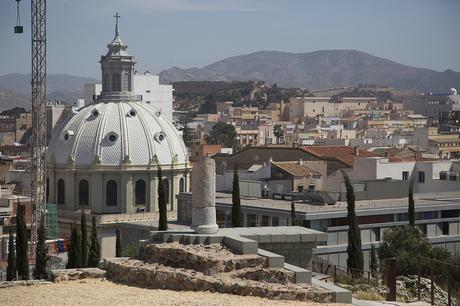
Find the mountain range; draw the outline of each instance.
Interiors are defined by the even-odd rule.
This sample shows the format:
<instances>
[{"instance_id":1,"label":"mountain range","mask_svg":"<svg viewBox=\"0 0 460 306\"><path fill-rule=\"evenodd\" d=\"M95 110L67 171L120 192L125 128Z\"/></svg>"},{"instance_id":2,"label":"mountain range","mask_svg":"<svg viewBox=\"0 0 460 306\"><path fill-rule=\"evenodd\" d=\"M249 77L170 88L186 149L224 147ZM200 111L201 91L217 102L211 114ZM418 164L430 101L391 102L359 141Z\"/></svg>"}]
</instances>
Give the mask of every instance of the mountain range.
<instances>
[{"instance_id":1,"label":"mountain range","mask_svg":"<svg viewBox=\"0 0 460 306\"><path fill-rule=\"evenodd\" d=\"M175 67L160 72L160 80L164 83L172 83L177 81L254 80L261 80L271 84L276 84L283 87L298 87L313 90L343 86L363 84L369 84L427 92L428 91L438 91L447 92L450 87L460 87L460 72L448 70L442 72L421 68L412 67L366 53L354 50L324 50L306 53L291 53L275 51L262 51L245 55L241 55L227 58L207 66L200 68L183 69Z\"/></svg>"},{"instance_id":2,"label":"mountain range","mask_svg":"<svg viewBox=\"0 0 460 306\"><path fill-rule=\"evenodd\" d=\"M30 109L31 105L31 78L30 74L11 73L6 75L0 76L0 111L18 106ZM83 87L85 83L100 82L95 79L62 74L47 74L47 82L48 100L59 100L67 102L73 102L77 99L83 97Z\"/></svg>"},{"instance_id":3,"label":"mountain range","mask_svg":"<svg viewBox=\"0 0 460 306\"><path fill-rule=\"evenodd\" d=\"M258 80L284 87L296 87L314 90L362 84L367 84L427 92L447 92L451 87L460 88L460 73L452 70L447 70L440 72L428 69L412 67L356 50L324 50L306 53L291 53L275 51L262 51L245 55L230 57L201 68L193 68L185 69L174 67L160 72L160 83L169 84L180 81L213 81ZM11 73L0 77L0 111L16 106L30 107L30 74ZM61 100L70 103L83 96L83 83L100 82L96 79L60 74L49 74L47 78L48 98L52 100Z\"/></svg>"}]
</instances>

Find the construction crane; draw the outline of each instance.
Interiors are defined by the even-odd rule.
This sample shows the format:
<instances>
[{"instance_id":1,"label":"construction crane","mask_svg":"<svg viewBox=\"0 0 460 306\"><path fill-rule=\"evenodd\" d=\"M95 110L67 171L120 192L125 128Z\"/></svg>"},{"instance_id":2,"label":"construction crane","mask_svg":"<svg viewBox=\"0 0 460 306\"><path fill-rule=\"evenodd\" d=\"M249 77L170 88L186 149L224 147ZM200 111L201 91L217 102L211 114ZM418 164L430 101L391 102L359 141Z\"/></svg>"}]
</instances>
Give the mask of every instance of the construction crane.
<instances>
[{"instance_id":1,"label":"construction crane","mask_svg":"<svg viewBox=\"0 0 460 306\"><path fill-rule=\"evenodd\" d=\"M40 223L45 222L46 184L46 127L47 123L46 116L47 91L46 74L46 50L47 46L46 41L46 0L31 0L31 40L32 44L31 51L31 77L32 99L32 131L30 139L30 143L32 150L30 166L31 180L31 195L32 213L31 234L30 255L33 256L37 242L37 230ZM24 28L20 25L19 8L19 4L21 0L15 0L17 3L17 25L14 27L15 33L22 33Z\"/></svg>"}]
</instances>

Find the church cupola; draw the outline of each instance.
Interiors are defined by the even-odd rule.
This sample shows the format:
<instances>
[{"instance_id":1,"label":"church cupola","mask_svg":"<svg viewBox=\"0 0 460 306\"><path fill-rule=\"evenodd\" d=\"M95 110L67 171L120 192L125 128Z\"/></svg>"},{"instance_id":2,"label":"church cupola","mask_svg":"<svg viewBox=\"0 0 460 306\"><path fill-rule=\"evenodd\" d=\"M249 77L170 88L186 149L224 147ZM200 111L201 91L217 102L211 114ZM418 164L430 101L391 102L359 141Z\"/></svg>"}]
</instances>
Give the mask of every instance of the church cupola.
<instances>
[{"instance_id":1,"label":"church cupola","mask_svg":"<svg viewBox=\"0 0 460 306\"><path fill-rule=\"evenodd\" d=\"M136 98L133 93L134 86L133 83L134 66L135 64L134 57L129 55L127 51L127 44L122 41L119 36L119 21L120 15L116 12L115 36L113 40L107 45L108 51L106 55L101 57L100 61L102 72L102 91L99 99L122 100L135 100Z\"/></svg>"}]
</instances>

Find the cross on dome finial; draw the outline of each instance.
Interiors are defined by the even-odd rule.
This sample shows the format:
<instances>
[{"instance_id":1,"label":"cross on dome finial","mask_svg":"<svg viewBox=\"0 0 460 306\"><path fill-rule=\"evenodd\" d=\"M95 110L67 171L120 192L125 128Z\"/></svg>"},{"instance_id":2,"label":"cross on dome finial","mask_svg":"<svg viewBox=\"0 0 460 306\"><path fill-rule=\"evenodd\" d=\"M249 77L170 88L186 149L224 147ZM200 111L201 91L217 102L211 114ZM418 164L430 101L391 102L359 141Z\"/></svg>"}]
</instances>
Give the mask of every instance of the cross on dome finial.
<instances>
[{"instance_id":1,"label":"cross on dome finial","mask_svg":"<svg viewBox=\"0 0 460 306\"><path fill-rule=\"evenodd\" d=\"M118 28L119 18L121 18L121 17L118 13L118 12L115 13L117 14L112 17L116 18L115 36L116 37L120 36L119 35L119 31Z\"/></svg>"}]
</instances>

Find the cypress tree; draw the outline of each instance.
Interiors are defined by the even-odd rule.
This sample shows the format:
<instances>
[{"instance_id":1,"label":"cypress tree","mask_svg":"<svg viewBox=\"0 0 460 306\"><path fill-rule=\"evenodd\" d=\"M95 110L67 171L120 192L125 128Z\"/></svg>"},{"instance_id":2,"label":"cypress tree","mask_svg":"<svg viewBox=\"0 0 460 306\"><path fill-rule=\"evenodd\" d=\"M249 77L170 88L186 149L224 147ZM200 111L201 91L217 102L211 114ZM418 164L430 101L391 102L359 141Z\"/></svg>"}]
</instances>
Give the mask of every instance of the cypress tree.
<instances>
[{"instance_id":1,"label":"cypress tree","mask_svg":"<svg viewBox=\"0 0 460 306\"><path fill-rule=\"evenodd\" d=\"M48 248L46 245L46 231L43 219L38 229L38 233L36 251L36 262L34 272L34 279L47 279L46 264L49 259L48 252Z\"/></svg>"},{"instance_id":2,"label":"cypress tree","mask_svg":"<svg viewBox=\"0 0 460 306\"><path fill-rule=\"evenodd\" d=\"M68 258L66 266L66 270L67 269L75 268L75 248L73 247L75 243L75 224L72 224L71 227L71 233L69 247L68 254Z\"/></svg>"},{"instance_id":3,"label":"cypress tree","mask_svg":"<svg viewBox=\"0 0 460 306\"><path fill-rule=\"evenodd\" d=\"M293 226L297 225L296 218L295 204L292 200L291 205L291 225Z\"/></svg>"},{"instance_id":4,"label":"cypress tree","mask_svg":"<svg viewBox=\"0 0 460 306\"><path fill-rule=\"evenodd\" d=\"M121 233L119 229L117 227L116 232L116 257L122 257L122 253L121 240Z\"/></svg>"},{"instance_id":5,"label":"cypress tree","mask_svg":"<svg viewBox=\"0 0 460 306\"><path fill-rule=\"evenodd\" d=\"M86 215L83 211L81 214L81 262L81 266L83 267L87 267L88 255L88 245L87 230Z\"/></svg>"},{"instance_id":6,"label":"cypress tree","mask_svg":"<svg viewBox=\"0 0 460 306\"><path fill-rule=\"evenodd\" d=\"M413 195L413 180L412 180L409 185L408 204L409 226L415 227L415 205Z\"/></svg>"},{"instance_id":7,"label":"cypress tree","mask_svg":"<svg viewBox=\"0 0 460 306\"><path fill-rule=\"evenodd\" d=\"M26 225L24 220L25 216L25 209L24 205L19 205L19 203L17 207L16 228L16 267L18 275L21 280L28 280L29 278L28 248L27 233Z\"/></svg>"},{"instance_id":8,"label":"cypress tree","mask_svg":"<svg viewBox=\"0 0 460 306\"><path fill-rule=\"evenodd\" d=\"M158 167L158 194L159 216L159 225L158 230L162 231L166 231L168 227L167 220L167 215L166 198L163 181L162 178L162 174L161 167Z\"/></svg>"},{"instance_id":9,"label":"cypress tree","mask_svg":"<svg viewBox=\"0 0 460 306\"><path fill-rule=\"evenodd\" d=\"M347 206L347 216L349 228L348 231L348 237L347 256L348 254L347 265L348 269L351 269L352 273L357 274L361 274L361 272L356 270L363 270L364 262L362 250L360 230L359 228L355 211L355 196L353 187L351 183L347 174L342 171L343 176L345 181L346 192Z\"/></svg>"},{"instance_id":10,"label":"cypress tree","mask_svg":"<svg viewBox=\"0 0 460 306\"><path fill-rule=\"evenodd\" d=\"M94 215L92 218L91 243L89 252L88 263L89 268L90 267L97 267L99 263L100 259L100 247L97 232L96 222L96 218Z\"/></svg>"},{"instance_id":11,"label":"cypress tree","mask_svg":"<svg viewBox=\"0 0 460 306\"><path fill-rule=\"evenodd\" d=\"M377 269L378 265L377 261L376 248L375 250L374 244L371 245L370 256L370 262L369 267L372 277L375 278L377 277Z\"/></svg>"},{"instance_id":12,"label":"cypress tree","mask_svg":"<svg viewBox=\"0 0 460 306\"><path fill-rule=\"evenodd\" d=\"M232 226L235 227L241 227L241 223L240 216L241 215L240 200L239 178L237 169L237 165L235 165L234 170L233 184L232 195Z\"/></svg>"},{"instance_id":13,"label":"cypress tree","mask_svg":"<svg viewBox=\"0 0 460 306\"><path fill-rule=\"evenodd\" d=\"M14 240L13 234L11 228L9 230L8 252L8 256L7 277L7 281L12 281L16 276L16 258Z\"/></svg>"},{"instance_id":14,"label":"cypress tree","mask_svg":"<svg viewBox=\"0 0 460 306\"><path fill-rule=\"evenodd\" d=\"M81 239L81 235L75 223L74 246L74 262L75 268L81 268L82 266L82 251L81 246L82 244Z\"/></svg>"}]
</instances>

